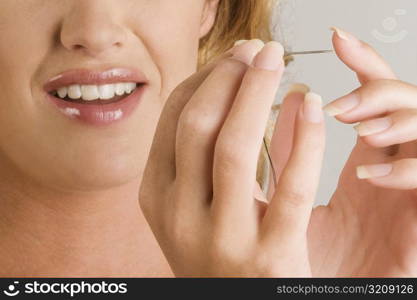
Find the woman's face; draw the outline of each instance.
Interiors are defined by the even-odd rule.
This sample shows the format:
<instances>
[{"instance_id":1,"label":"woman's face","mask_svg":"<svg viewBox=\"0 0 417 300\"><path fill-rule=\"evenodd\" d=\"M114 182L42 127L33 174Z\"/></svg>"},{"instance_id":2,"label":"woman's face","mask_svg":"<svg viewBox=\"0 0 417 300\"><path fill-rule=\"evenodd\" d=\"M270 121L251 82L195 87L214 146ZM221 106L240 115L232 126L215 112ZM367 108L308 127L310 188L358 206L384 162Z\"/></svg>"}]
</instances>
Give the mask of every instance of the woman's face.
<instances>
[{"instance_id":1,"label":"woman's face","mask_svg":"<svg viewBox=\"0 0 417 300\"><path fill-rule=\"evenodd\" d=\"M0 0L0 7L0 102L0 151L1 173L9 172L4 166L13 166L37 182L49 187L67 191L106 188L122 184L140 177L145 165L157 122L164 103L172 89L196 70L197 53L199 39L209 31L214 19L216 7L212 3L217 1L195 0ZM129 117L100 126L79 120L76 115L64 114L53 102L44 87L47 82L69 71L104 71L115 68L125 68L143 73L147 80L139 103Z\"/></svg>"}]
</instances>

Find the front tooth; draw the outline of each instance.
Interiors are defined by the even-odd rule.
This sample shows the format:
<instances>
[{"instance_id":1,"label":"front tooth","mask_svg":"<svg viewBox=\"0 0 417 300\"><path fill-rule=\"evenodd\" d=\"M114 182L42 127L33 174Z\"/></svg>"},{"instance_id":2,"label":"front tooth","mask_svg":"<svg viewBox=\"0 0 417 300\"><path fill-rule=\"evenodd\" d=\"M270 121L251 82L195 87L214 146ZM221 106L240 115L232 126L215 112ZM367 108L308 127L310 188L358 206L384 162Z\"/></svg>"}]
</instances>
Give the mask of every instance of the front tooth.
<instances>
[{"instance_id":1,"label":"front tooth","mask_svg":"<svg viewBox=\"0 0 417 300\"><path fill-rule=\"evenodd\" d=\"M71 99L80 99L82 95L81 89L80 85L70 85L68 89L68 97Z\"/></svg>"},{"instance_id":2,"label":"front tooth","mask_svg":"<svg viewBox=\"0 0 417 300\"><path fill-rule=\"evenodd\" d=\"M67 87L63 87L57 90L57 92L59 97L61 98L65 98L67 96L68 92L68 91Z\"/></svg>"},{"instance_id":3,"label":"front tooth","mask_svg":"<svg viewBox=\"0 0 417 300\"><path fill-rule=\"evenodd\" d=\"M88 101L95 100L100 98L100 93L99 95L98 87L95 85L83 85L81 86L82 98L83 100Z\"/></svg>"},{"instance_id":4,"label":"front tooth","mask_svg":"<svg viewBox=\"0 0 417 300\"><path fill-rule=\"evenodd\" d=\"M128 92L128 94L132 92L136 87L136 84L134 83L126 83L125 86L125 90L127 94Z\"/></svg>"},{"instance_id":5,"label":"front tooth","mask_svg":"<svg viewBox=\"0 0 417 300\"><path fill-rule=\"evenodd\" d=\"M114 98L115 94L115 85L113 84L107 84L105 85L100 85L98 88L100 99L104 99L105 100L109 99Z\"/></svg>"},{"instance_id":6,"label":"front tooth","mask_svg":"<svg viewBox=\"0 0 417 300\"><path fill-rule=\"evenodd\" d=\"M121 96L125 94L125 84L123 83L117 83L115 86L115 93L117 96Z\"/></svg>"}]
</instances>

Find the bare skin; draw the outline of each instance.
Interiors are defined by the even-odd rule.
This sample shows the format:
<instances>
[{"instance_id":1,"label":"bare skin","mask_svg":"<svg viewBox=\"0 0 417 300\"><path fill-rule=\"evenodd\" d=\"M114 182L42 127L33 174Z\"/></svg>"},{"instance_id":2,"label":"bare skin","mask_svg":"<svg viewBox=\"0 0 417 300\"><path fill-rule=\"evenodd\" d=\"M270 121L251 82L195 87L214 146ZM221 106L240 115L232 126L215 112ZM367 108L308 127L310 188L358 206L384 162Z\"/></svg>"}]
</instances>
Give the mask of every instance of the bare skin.
<instances>
[{"instance_id":1,"label":"bare skin","mask_svg":"<svg viewBox=\"0 0 417 300\"><path fill-rule=\"evenodd\" d=\"M167 98L179 96L171 93L175 87L195 72L198 41L213 25L217 1L183 0L181 9L171 1L137 1L87 0L59 1L3 0L0 5L0 51L2 102L4 109L0 111L0 202L0 263L2 276L172 276L171 268L177 276L239 275L244 276L415 276L416 216L414 170L415 144L415 85L399 82L386 63L369 48L355 47L334 36L335 49L340 58L357 73L362 85L359 91L363 103L371 103L352 115L337 115L338 120L347 123L360 122L390 114L397 125L390 134L361 138L353 151L329 206L315 209L310 217L320 166L324 135L322 124L308 125L300 110L304 95L299 93L288 95L280 119L292 119L298 130L287 124L276 131L273 158L278 166L289 159L288 154L292 154L288 168L278 170L282 183L269 196L270 206L253 200L255 158L260 146L265 120L283 69L259 72L263 80L265 97L259 97L263 102L252 107L257 117L235 111L231 119L242 126L234 127L230 121L223 135L223 148L236 153L226 141L236 142L237 129L247 129L239 142L247 142L239 150L246 149L238 161L229 162L223 150L221 162L236 167L233 174L217 162L216 190L220 204L213 215L207 214L208 207L191 207L210 194L211 176L198 176L199 167L208 171L205 148L195 152L195 161L185 151L175 167L172 163L173 152L168 152L171 165L167 163L160 173L170 177L178 165L183 172L173 189L148 177L140 198L146 221L137 203L139 189L158 119ZM139 111L122 126L100 131L69 123L43 105L41 85L57 73L74 67L97 69L133 65L146 73L151 83L149 93ZM239 59L227 64L228 70L216 79L219 84L199 95L202 100L213 99L213 92L236 91L256 52L240 52ZM358 164L380 163L408 157L395 164L392 175L359 181L355 174ZM187 146L187 130L195 129L198 113L189 113L179 135ZM179 200L174 208L181 208L190 217L173 219L175 209L167 210L161 200ZM167 150L165 138L173 137L178 127L166 127L172 131L158 134L164 142L156 149ZM255 76L247 80L246 91L257 91L262 81ZM168 236L159 224L174 225L174 235ZM217 126L198 123L205 134ZM175 194L151 194L155 187ZM192 95L199 85L192 85L183 95ZM259 119L259 123L247 128L248 120ZM401 143L398 153L388 146ZM178 122L178 118L164 118L164 122ZM233 211L222 205L230 200ZM253 105L242 93L239 99ZM155 153L151 162L162 161ZM283 136L291 138L285 142L276 138ZM148 220L160 244L149 229ZM381 99L380 105L372 106L376 99ZM242 248L241 240L250 241ZM232 185L236 194L228 193ZM396 94L395 99L383 96ZM216 88L225 83L224 90ZM180 104L190 99L183 97ZM249 133L250 141L243 138Z\"/></svg>"},{"instance_id":2,"label":"bare skin","mask_svg":"<svg viewBox=\"0 0 417 300\"><path fill-rule=\"evenodd\" d=\"M346 124L359 123L355 128L359 133L357 142L340 176L337 188L328 205L315 208L312 212L308 234L311 264L313 276L333 277L338 276L416 277L417 262L416 250L417 240L417 212L416 149L416 106L417 86L399 81L387 62L371 47L347 32L341 32L341 36L337 34L333 35L333 44L339 58L357 74L361 86L350 94L333 101L340 113L334 115L338 120ZM300 101L295 95L284 101L281 117L278 121L271 151L279 173L291 150L292 129L293 117ZM357 175L357 167L363 165L383 164L393 163L392 171L387 175L380 174L373 178L359 179ZM343 111L340 102L354 94L359 100L358 106ZM368 126L382 123L381 118L389 118L392 127L377 130ZM336 114L330 103L325 109L332 115Z\"/></svg>"},{"instance_id":3,"label":"bare skin","mask_svg":"<svg viewBox=\"0 0 417 300\"><path fill-rule=\"evenodd\" d=\"M416 140L417 108L416 104L417 94L417 86L399 80L387 63L368 45L358 40L352 34L344 33L348 40L341 39L335 36L333 41L341 60L357 74L361 86L351 93L334 101L335 104L353 96L359 99L359 105L334 116L341 122L348 124L359 122L357 142L340 176L338 186L328 206L315 209L312 216L309 240L312 246L312 260L316 276L342 276L417 277L417 181L416 177L417 163ZM391 173L379 173L374 178L358 179L356 175L356 167L362 165L384 164L391 163Z\"/></svg>"},{"instance_id":4,"label":"bare skin","mask_svg":"<svg viewBox=\"0 0 417 300\"><path fill-rule=\"evenodd\" d=\"M299 91L289 94L284 100L272 142L271 150L279 184L268 192L268 205L253 198L256 155L262 142L262 129L267 120L263 109L271 104L273 85L269 73L260 71L256 62L260 57L265 58L272 47L265 46L252 61L253 40L232 50L233 58L220 58L219 62L198 76L190 79L167 102L173 106L161 119L145 173L139 200L142 208L176 276L265 276L269 277L320 276L328 277L347 276L416 276L417 259L416 250L417 234L416 175L415 142L417 89L415 85L399 81L387 63L368 45L358 40L349 33L338 30L333 37L334 48L340 59L358 75L361 85L358 89L326 106L326 110L340 121L348 124L360 122L355 128L359 134L358 141L341 175L337 189L328 205L312 209L321 163L324 136L322 126L306 122L301 113L305 108L308 97ZM214 98L220 103L205 102L204 94L212 87L221 83L229 83L228 92ZM247 69L232 60L241 58L245 52ZM189 98L188 103L179 105L175 97ZM354 99L355 107L349 107L345 102ZM168 122L177 122L177 126L161 126ZM260 124L250 123L256 118ZM196 115L209 116L195 119ZM168 171L162 176L161 168Z\"/></svg>"},{"instance_id":5,"label":"bare skin","mask_svg":"<svg viewBox=\"0 0 417 300\"><path fill-rule=\"evenodd\" d=\"M65 1L43 0L6 0L0 2L0 86L2 90L0 117L0 254L1 276L167 276L172 274L138 206L137 197L143 171L159 116L167 97L178 84L196 71L199 39L208 33L214 22L218 1L192 0L177 1L113 0L79 0ZM60 73L75 68L101 70L115 67L139 68L149 79L149 89L144 101L131 117L122 124L104 129L97 129L70 121L45 104L43 86L47 80Z\"/></svg>"}]
</instances>

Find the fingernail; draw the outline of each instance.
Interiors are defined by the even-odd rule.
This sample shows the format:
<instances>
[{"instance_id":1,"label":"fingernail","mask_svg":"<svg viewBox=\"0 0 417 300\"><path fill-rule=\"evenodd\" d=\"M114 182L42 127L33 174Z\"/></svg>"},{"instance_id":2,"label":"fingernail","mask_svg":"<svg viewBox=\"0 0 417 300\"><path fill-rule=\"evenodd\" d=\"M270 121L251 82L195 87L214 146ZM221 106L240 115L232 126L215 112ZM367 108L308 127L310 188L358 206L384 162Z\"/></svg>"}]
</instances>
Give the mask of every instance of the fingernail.
<instances>
[{"instance_id":1,"label":"fingernail","mask_svg":"<svg viewBox=\"0 0 417 300\"><path fill-rule=\"evenodd\" d=\"M385 117L383 118L382 118L366 121L354 126L353 128L357 131L360 136L366 136L382 132L386 130L392 126L392 121L390 117Z\"/></svg>"},{"instance_id":2,"label":"fingernail","mask_svg":"<svg viewBox=\"0 0 417 300\"><path fill-rule=\"evenodd\" d=\"M258 182L255 182L255 185L253 195L254 198L261 201L267 202L267 199L264 192L263 192L261 187L260 186Z\"/></svg>"},{"instance_id":3,"label":"fingernail","mask_svg":"<svg viewBox=\"0 0 417 300\"><path fill-rule=\"evenodd\" d=\"M331 30L335 32L336 32L337 36L341 39L348 42L359 43L361 41L352 34L337 27L334 26L329 29Z\"/></svg>"},{"instance_id":4,"label":"fingernail","mask_svg":"<svg viewBox=\"0 0 417 300\"><path fill-rule=\"evenodd\" d=\"M238 47L234 47L232 50L233 56L232 58L240 61L248 65L251 65L256 55L264 48L265 44L262 40L258 39L255 39L247 41L241 43Z\"/></svg>"},{"instance_id":5,"label":"fingernail","mask_svg":"<svg viewBox=\"0 0 417 300\"><path fill-rule=\"evenodd\" d=\"M238 46L248 41L246 40L237 40L234 44L234 46Z\"/></svg>"},{"instance_id":6,"label":"fingernail","mask_svg":"<svg viewBox=\"0 0 417 300\"><path fill-rule=\"evenodd\" d=\"M266 44L262 50L256 56L253 61L253 65L255 68L267 70L274 71L278 70L284 63L283 57L284 53L284 49L282 45L275 41L271 41Z\"/></svg>"},{"instance_id":7,"label":"fingernail","mask_svg":"<svg viewBox=\"0 0 417 300\"><path fill-rule=\"evenodd\" d=\"M351 110L357 106L359 105L360 101L359 97L356 93L352 93L332 102L326 105L323 109L329 116L333 116L341 114Z\"/></svg>"},{"instance_id":8,"label":"fingernail","mask_svg":"<svg viewBox=\"0 0 417 300\"><path fill-rule=\"evenodd\" d=\"M309 86L306 85L301 83L296 83L291 85L284 98L290 95L291 94L298 93L306 95L310 90Z\"/></svg>"},{"instance_id":9,"label":"fingernail","mask_svg":"<svg viewBox=\"0 0 417 300\"><path fill-rule=\"evenodd\" d=\"M323 121L322 104L322 98L320 95L310 92L308 92L305 96L303 106L303 114L306 121L313 123L320 123Z\"/></svg>"},{"instance_id":10,"label":"fingernail","mask_svg":"<svg viewBox=\"0 0 417 300\"><path fill-rule=\"evenodd\" d=\"M384 163L386 164L365 165L358 166L356 169L357 177L360 179L379 177L385 176L391 173L393 166L393 165L389 163Z\"/></svg>"}]
</instances>

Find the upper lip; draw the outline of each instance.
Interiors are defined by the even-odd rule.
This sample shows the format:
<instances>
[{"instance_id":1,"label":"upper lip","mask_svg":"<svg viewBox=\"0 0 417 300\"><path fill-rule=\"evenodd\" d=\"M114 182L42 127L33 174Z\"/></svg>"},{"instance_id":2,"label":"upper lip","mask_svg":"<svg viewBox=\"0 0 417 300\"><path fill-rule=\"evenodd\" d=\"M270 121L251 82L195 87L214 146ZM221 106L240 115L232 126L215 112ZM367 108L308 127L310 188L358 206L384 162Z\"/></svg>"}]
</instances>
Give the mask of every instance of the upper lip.
<instances>
[{"instance_id":1,"label":"upper lip","mask_svg":"<svg viewBox=\"0 0 417 300\"><path fill-rule=\"evenodd\" d=\"M112 68L102 71L83 69L76 69L67 71L50 78L44 86L44 90L49 93L50 92L55 91L62 87L75 84L86 85L100 85L124 82L132 82L142 84L148 83L148 80L144 74L138 69L124 68Z\"/></svg>"}]
</instances>

